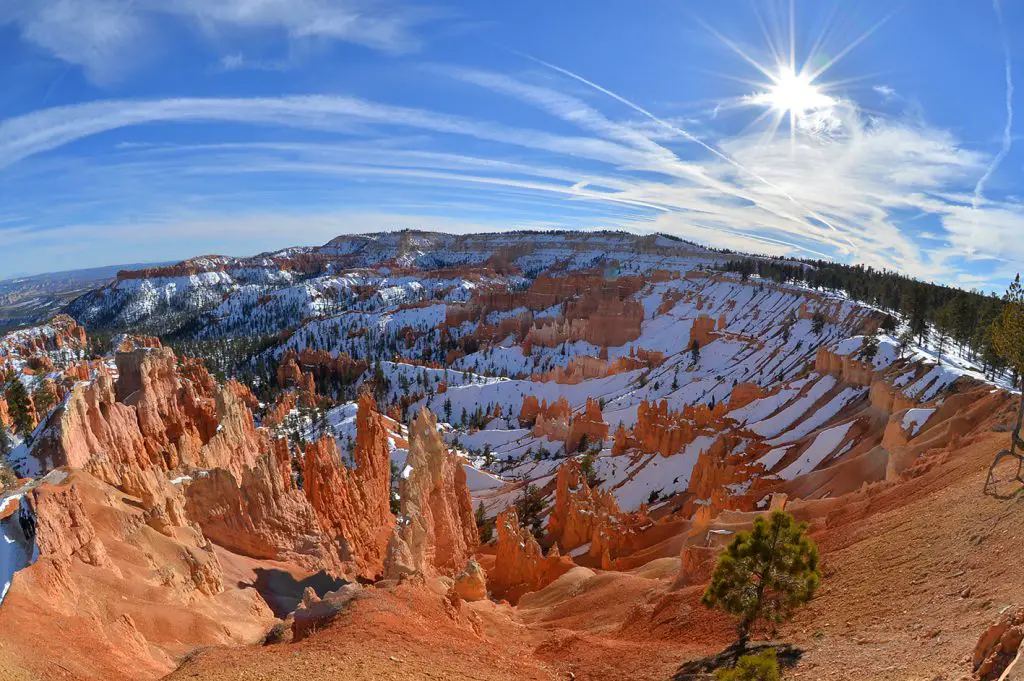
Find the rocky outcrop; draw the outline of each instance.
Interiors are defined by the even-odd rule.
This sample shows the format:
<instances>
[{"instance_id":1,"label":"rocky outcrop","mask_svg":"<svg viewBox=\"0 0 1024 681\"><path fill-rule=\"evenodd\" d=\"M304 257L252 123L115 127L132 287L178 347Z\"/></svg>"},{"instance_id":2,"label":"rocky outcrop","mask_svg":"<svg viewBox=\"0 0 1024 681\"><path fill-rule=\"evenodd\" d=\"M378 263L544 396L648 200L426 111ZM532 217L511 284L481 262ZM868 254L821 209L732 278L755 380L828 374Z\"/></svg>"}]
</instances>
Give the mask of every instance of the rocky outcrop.
<instances>
[{"instance_id":1,"label":"rocky outcrop","mask_svg":"<svg viewBox=\"0 0 1024 681\"><path fill-rule=\"evenodd\" d=\"M355 575L371 579L382 575L388 540L393 530L395 520L390 510L390 456L387 431L372 396L365 392L360 398L357 416L357 435L353 454L355 467L349 470L340 460L334 437L320 439L307 448L303 466L305 494L316 515L321 530L340 547L342 560L353 563Z\"/></svg>"},{"instance_id":2,"label":"rocky outcrop","mask_svg":"<svg viewBox=\"0 0 1024 681\"><path fill-rule=\"evenodd\" d=\"M289 561L312 570L327 569L338 574L344 570L337 549L320 530L317 515L293 479L287 442L279 440L270 452L257 458L253 467L245 469L239 480L225 468L217 468L199 472L186 488L187 503L186 508L189 519L199 525L208 538L231 551L255 558Z\"/></svg>"},{"instance_id":3,"label":"rocky outcrop","mask_svg":"<svg viewBox=\"0 0 1024 681\"><path fill-rule=\"evenodd\" d=\"M690 481L687 490L693 501L685 506L684 511L692 513L695 526L704 526L723 510L738 508L752 511L753 504L749 494L744 493L759 472L760 466L751 463L765 453L766 449L763 445L747 444L747 449L741 454L737 451L743 441L739 436L733 433L727 433L718 437L706 451L700 453L691 473Z\"/></svg>"},{"instance_id":4,"label":"rocky outcrop","mask_svg":"<svg viewBox=\"0 0 1024 681\"><path fill-rule=\"evenodd\" d=\"M766 393L755 383L739 383L733 387L728 404L728 410L739 409L750 404L758 399L765 397Z\"/></svg>"},{"instance_id":5,"label":"rocky outcrop","mask_svg":"<svg viewBox=\"0 0 1024 681\"><path fill-rule=\"evenodd\" d=\"M727 429L729 421L725 418L729 407L725 402L717 403L713 410L705 404L686 405L680 410L671 410L664 399L660 403L643 400L637 409L637 420L632 432L628 432L621 425L614 435L613 454L621 454L631 449L637 449L646 454L660 453L664 456L675 454L701 434L713 435Z\"/></svg>"},{"instance_id":6,"label":"rocky outcrop","mask_svg":"<svg viewBox=\"0 0 1024 681\"><path fill-rule=\"evenodd\" d=\"M565 315L572 330L570 338L574 340L582 340L603 347L618 347L635 340L640 337L641 327L644 317L644 308L638 301L601 298L595 301L591 298L585 296L578 302L567 305Z\"/></svg>"},{"instance_id":7,"label":"rocky outcrop","mask_svg":"<svg viewBox=\"0 0 1024 681\"><path fill-rule=\"evenodd\" d=\"M289 351L282 359L277 371L277 382L280 387L287 388L295 388L298 394L299 401L303 406L310 407L316 404L317 396L314 375L310 373L303 372L298 363L295 351Z\"/></svg>"},{"instance_id":8,"label":"rocky outcrop","mask_svg":"<svg viewBox=\"0 0 1024 681\"><path fill-rule=\"evenodd\" d=\"M92 566L110 569L112 565L104 543L97 533L89 516L86 512L77 485L72 483L63 485L43 485L32 491L32 505L36 520L36 544L40 556L59 564L65 564L75 559Z\"/></svg>"},{"instance_id":9,"label":"rocky outcrop","mask_svg":"<svg viewBox=\"0 0 1024 681\"><path fill-rule=\"evenodd\" d=\"M688 348L695 342L702 348L712 342L715 338L715 334L717 327L715 319L706 314L700 314L693 322L690 331L689 343Z\"/></svg>"},{"instance_id":10,"label":"rocky outcrop","mask_svg":"<svg viewBox=\"0 0 1024 681\"><path fill-rule=\"evenodd\" d=\"M869 401L871 406L884 412L890 414L915 406L917 401L905 395L901 390L882 379L877 379L872 384L869 393Z\"/></svg>"},{"instance_id":11,"label":"rocky outcrop","mask_svg":"<svg viewBox=\"0 0 1024 681\"><path fill-rule=\"evenodd\" d=\"M545 555L530 531L521 526L515 508L510 507L497 516L496 523L497 535L495 564L488 580L491 592L498 598L503 598L514 604L523 594L541 589L575 566L569 556L561 556L555 546Z\"/></svg>"},{"instance_id":12,"label":"rocky outcrop","mask_svg":"<svg viewBox=\"0 0 1024 681\"><path fill-rule=\"evenodd\" d=\"M648 454L659 452L666 456L672 455L694 439L696 435L693 424L679 412L670 410L665 399L660 403L643 401L638 405L636 422L631 432L627 432L621 424L615 433L612 454L619 455L630 449L637 449Z\"/></svg>"},{"instance_id":13,"label":"rocky outcrop","mask_svg":"<svg viewBox=\"0 0 1024 681\"><path fill-rule=\"evenodd\" d=\"M471 602L485 600L487 596L487 588L486 573L476 560L471 559L464 570L455 576L454 589L456 595L464 601Z\"/></svg>"},{"instance_id":14,"label":"rocky outcrop","mask_svg":"<svg viewBox=\"0 0 1024 681\"><path fill-rule=\"evenodd\" d=\"M316 350L308 348L304 348L296 354L292 351L286 352L285 359L293 355L297 363L304 371L308 371L318 378L325 377L341 378L348 381L354 381L366 371L368 365L365 359L355 360L345 352L334 355L325 350Z\"/></svg>"},{"instance_id":15,"label":"rocky outcrop","mask_svg":"<svg viewBox=\"0 0 1024 681\"><path fill-rule=\"evenodd\" d=\"M547 437L551 440L565 442L569 434L569 425L572 409L566 397L561 397L549 405L545 399L541 402L532 430L533 435L537 437Z\"/></svg>"},{"instance_id":16,"label":"rocky outcrop","mask_svg":"<svg viewBox=\"0 0 1024 681\"><path fill-rule=\"evenodd\" d=\"M57 314L45 324L27 329L4 339L3 355L14 355L26 358L39 358L49 352L68 349L83 349L88 342L85 328L81 326L71 317L65 314Z\"/></svg>"},{"instance_id":17,"label":"rocky outcrop","mask_svg":"<svg viewBox=\"0 0 1024 681\"><path fill-rule=\"evenodd\" d=\"M339 617L351 601L362 594L362 586L353 583L344 586L338 590L326 593L322 598L317 596L311 588L307 588L299 607L295 611L292 617L292 641L297 642L303 640Z\"/></svg>"},{"instance_id":18,"label":"rocky outcrop","mask_svg":"<svg viewBox=\"0 0 1024 681\"><path fill-rule=\"evenodd\" d=\"M466 482L466 474L460 459L448 450L438 432L436 419L430 411L423 407L410 425L409 450L406 473L399 485L401 516L397 537L389 547L385 573L390 578L396 578L410 569L429 577L438 574L453 575L460 571L475 550L479 542L472 504Z\"/></svg>"},{"instance_id":19,"label":"rocky outcrop","mask_svg":"<svg viewBox=\"0 0 1024 681\"><path fill-rule=\"evenodd\" d=\"M583 474L579 461L575 459L570 459L558 469L556 477L555 504L548 521L547 540L558 544L562 552L566 553L586 544L594 542L599 528L609 516L619 516L620 512L616 499L610 491L591 488Z\"/></svg>"},{"instance_id":20,"label":"rocky outcrop","mask_svg":"<svg viewBox=\"0 0 1024 681\"><path fill-rule=\"evenodd\" d=\"M584 412L572 416L565 444L567 452L579 451L581 447L602 443L608 436L609 426L604 421L600 405L596 399L588 398Z\"/></svg>"},{"instance_id":21,"label":"rocky outcrop","mask_svg":"<svg viewBox=\"0 0 1024 681\"><path fill-rule=\"evenodd\" d=\"M992 681L1017 678L1016 674L1024 669L1019 661L1021 644L1024 639L1024 608L1018 606L1009 609L1002 613L998 621L992 625L983 633L975 647L972 657L972 666L975 680L983 681ZM1008 676L1011 671L1014 675Z\"/></svg>"},{"instance_id":22,"label":"rocky outcrop","mask_svg":"<svg viewBox=\"0 0 1024 681\"><path fill-rule=\"evenodd\" d=\"M716 563L717 550L711 547L684 545L680 553L680 567L672 588L680 588L697 584L702 584L710 580Z\"/></svg>"},{"instance_id":23,"label":"rocky outcrop","mask_svg":"<svg viewBox=\"0 0 1024 681\"><path fill-rule=\"evenodd\" d=\"M661 352L642 350L630 356L619 357L614 362L610 362L606 359L589 356L573 357L565 367L558 366L546 372L532 374L531 380L538 382L554 382L560 384L574 385L590 379L606 377L630 371L658 366L663 362L664 358Z\"/></svg>"},{"instance_id":24,"label":"rocky outcrop","mask_svg":"<svg viewBox=\"0 0 1024 681\"><path fill-rule=\"evenodd\" d=\"M859 360L850 355L840 355L823 346L817 349L815 361L815 368L819 373L832 375L847 383L866 387L871 386L880 379L880 372L876 371L871 363Z\"/></svg>"},{"instance_id":25,"label":"rocky outcrop","mask_svg":"<svg viewBox=\"0 0 1024 681\"><path fill-rule=\"evenodd\" d=\"M524 395L518 418L520 427L527 428L532 428L535 423L540 412L540 403L538 399L535 395Z\"/></svg>"},{"instance_id":26,"label":"rocky outcrop","mask_svg":"<svg viewBox=\"0 0 1024 681\"><path fill-rule=\"evenodd\" d=\"M100 370L91 382L76 385L65 403L54 413L49 425L32 452L47 469L64 465L85 469L113 486L124 487L126 478L148 469L167 470L222 467L238 477L255 462L257 455L270 449L266 433L257 430L245 401L249 392L231 384L218 386L200 362L185 360L180 367L170 348L143 348L116 354L119 379L115 382L106 370Z\"/></svg>"}]
</instances>

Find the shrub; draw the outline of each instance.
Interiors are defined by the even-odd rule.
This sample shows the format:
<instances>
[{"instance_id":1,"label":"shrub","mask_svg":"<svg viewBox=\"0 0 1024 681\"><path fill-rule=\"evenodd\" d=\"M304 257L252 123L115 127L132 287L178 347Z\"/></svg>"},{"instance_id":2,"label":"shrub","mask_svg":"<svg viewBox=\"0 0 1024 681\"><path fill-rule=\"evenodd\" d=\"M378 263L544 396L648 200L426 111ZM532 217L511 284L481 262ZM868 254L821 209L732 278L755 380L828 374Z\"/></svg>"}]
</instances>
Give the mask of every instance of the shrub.
<instances>
[{"instance_id":1,"label":"shrub","mask_svg":"<svg viewBox=\"0 0 1024 681\"><path fill-rule=\"evenodd\" d=\"M748 655L740 657L735 667L731 669L720 669L715 672L714 677L715 681L779 681L780 677L775 649L766 649L755 655Z\"/></svg>"}]
</instances>

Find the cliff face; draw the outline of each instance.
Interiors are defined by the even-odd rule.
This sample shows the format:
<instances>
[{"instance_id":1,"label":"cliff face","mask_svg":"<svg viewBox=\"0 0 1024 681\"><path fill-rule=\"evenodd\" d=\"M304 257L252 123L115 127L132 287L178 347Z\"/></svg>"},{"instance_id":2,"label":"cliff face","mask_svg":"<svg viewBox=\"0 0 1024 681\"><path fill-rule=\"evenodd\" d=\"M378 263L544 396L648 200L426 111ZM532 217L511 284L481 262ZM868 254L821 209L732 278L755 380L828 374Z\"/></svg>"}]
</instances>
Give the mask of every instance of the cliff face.
<instances>
[{"instance_id":1,"label":"cliff face","mask_svg":"<svg viewBox=\"0 0 1024 681\"><path fill-rule=\"evenodd\" d=\"M169 470L222 467L238 477L269 447L266 435L256 429L246 400L248 392L235 385L218 386L200 363L186 360L180 368L171 349L143 347L116 354L119 377L116 381L102 368L91 382L76 384L66 402L54 415L33 452L46 469L65 465L85 469L111 485L122 487L127 476L147 469Z\"/></svg>"},{"instance_id":2,"label":"cliff face","mask_svg":"<svg viewBox=\"0 0 1024 681\"><path fill-rule=\"evenodd\" d=\"M255 642L273 618L255 590L238 588L236 580L226 580L215 547L179 513L164 514L164 524L155 522L154 508L168 509L167 502L181 497L155 470L143 485L151 489L138 501L83 471L52 473L24 493L19 503L35 516L35 561L17 572L3 602L5 651L34 674L18 678L46 678L157 679L172 671L181 652L196 646Z\"/></svg>"},{"instance_id":3,"label":"cliff face","mask_svg":"<svg viewBox=\"0 0 1024 681\"><path fill-rule=\"evenodd\" d=\"M272 451L258 457L253 467L246 468L239 479L226 469L216 468L198 473L186 488L188 518L199 526L210 540L230 550L252 558L289 561L313 571L323 569L340 574L343 570L337 549L319 528L318 518L302 491L297 488L292 478L290 456L286 441L278 440Z\"/></svg>"},{"instance_id":4,"label":"cliff face","mask_svg":"<svg viewBox=\"0 0 1024 681\"><path fill-rule=\"evenodd\" d=\"M72 484L44 487L33 492L33 505L37 523L36 542L40 555L53 562L65 565L76 559L94 567L111 568L111 562L104 543L97 533L85 509L77 486Z\"/></svg>"},{"instance_id":5,"label":"cliff face","mask_svg":"<svg viewBox=\"0 0 1024 681\"><path fill-rule=\"evenodd\" d=\"M436 418L424 407L417 415L410 426L409 451L407 462L408 475L399 482L399 493L401 500L401 526L389 545L386 576L396 577L404 573L417 572L427 576L439 574L454 575L462 570L478 545L479 540L464 468L457 456L447 450L437 428Z\"/></svg>"},{"instance_id":6,"label":"cliff face","mask_svg":"<svg viewBox=\"0 0 1024 681\"><path fill-rule=\"evenodd\" d=\"M319 440L307 448L303 468L305 494L316 515L320 527L340 548L342 560L352 562L357 575L367 578L379 577L383 572L387 543L394 526L394 518L390 510L390 458L387 432L372 396L364 393L360 398L357 417L357 435L354 454L356 468L348 469L340 461L334 437Z\"/></svg>"}]
</instances>

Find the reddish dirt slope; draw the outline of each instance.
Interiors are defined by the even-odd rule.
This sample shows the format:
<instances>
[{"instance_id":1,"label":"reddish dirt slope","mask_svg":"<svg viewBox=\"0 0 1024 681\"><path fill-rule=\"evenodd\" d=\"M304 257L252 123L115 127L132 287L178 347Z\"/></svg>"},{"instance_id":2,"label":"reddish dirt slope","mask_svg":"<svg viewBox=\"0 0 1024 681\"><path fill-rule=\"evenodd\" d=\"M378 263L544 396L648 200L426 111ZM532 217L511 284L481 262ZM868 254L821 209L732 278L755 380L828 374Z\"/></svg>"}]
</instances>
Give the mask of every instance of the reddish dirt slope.
<instances>
[{"instance_id":1,"label":"reddish dirt slope","mask_svg":"<svg viewBox=\"0 0 1024 681\"><path fill-rule=\"evenodd\" d=\"M948 460L917 478L901 482L850 506L842 525L815 534L822 552L825 575L818 597L782 634L807 649L803 661L791 677L808 679L963 679L971 674L970 654L984 629L1008 603L1024 603L1024 503L1019 495L1004 500L983 494L987 467L995 453L1006 446L1008 435L987 430L949 456Z\"/></svg>"}]
</instances>

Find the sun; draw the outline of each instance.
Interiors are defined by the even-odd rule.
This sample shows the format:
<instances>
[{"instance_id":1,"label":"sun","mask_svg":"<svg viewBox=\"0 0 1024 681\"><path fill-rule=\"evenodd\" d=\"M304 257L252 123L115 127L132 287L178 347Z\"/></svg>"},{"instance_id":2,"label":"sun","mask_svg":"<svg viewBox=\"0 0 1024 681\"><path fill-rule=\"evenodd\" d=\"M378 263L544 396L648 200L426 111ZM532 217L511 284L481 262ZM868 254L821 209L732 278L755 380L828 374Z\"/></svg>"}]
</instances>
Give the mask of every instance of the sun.
<instances>
[{"instance_id":1,"label":"sun","mask_svg":"<svg viewBox=\"0 0 1024 681\"><path fill-rule=\"evenodd\" d=\"M788 114L800 118L812 112L833 108L836 104L836 100L826 94L814 84L811 76L797 72L792 67L784 66L771 78L772 82L766 91L755 97L758 103L768 106L780 115Z\"/></svg>"}]
</instances>

